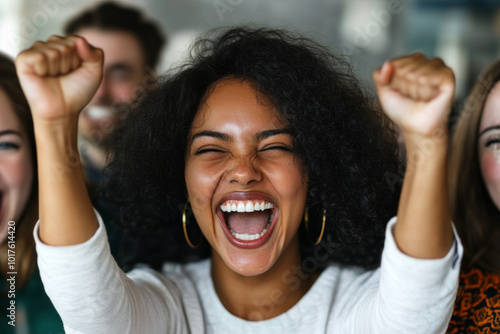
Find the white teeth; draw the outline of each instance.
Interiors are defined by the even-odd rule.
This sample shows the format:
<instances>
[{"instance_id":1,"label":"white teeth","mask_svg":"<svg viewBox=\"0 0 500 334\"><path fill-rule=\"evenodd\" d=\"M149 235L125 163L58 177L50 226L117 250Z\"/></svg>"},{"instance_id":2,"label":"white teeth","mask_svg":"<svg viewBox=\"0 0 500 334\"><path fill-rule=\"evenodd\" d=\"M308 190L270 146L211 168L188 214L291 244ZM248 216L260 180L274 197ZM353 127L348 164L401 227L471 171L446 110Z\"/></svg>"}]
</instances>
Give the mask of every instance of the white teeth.
<instances>
[{"instance_id":1,"label":"white teeth","mask_svg":"<svg viewBox=\"0 0 500 334\"><path fill-rule=\"evenodd\" d=\"M90 118L95 119L99 119L109 117L114 113L112 109L108 107L104 106L99 106L93 105L95 106L87 106L86 111L86 112L89 117Z\"/></svg>"},{"instance_id":2,"label":"white teeth","mask_svg":"<svg viewBox=\"0 0 500 334\"><path fill-rule=\"evenodd\" d=\"M261 233L252 234L244 233L237 233L230 229L231 234L237 239L242 240L248 241L253 240L259 239L261 237L266 233L270 225L269 223L263 230Z\"/></svg>"},{"instance_id":3,"label":"white teeth","mask_svg":"<svg viewBox=\"0 0 500 334\"><path fill-rule=\"evenodd\" d=\"M246 208L245 204L243 203L245 202L239 202L237 206L237 212L245 212Z\"/></svg>"},{"instance_id":4,"label":"white teeth","mask_svg":"<svg viewBox=\"0 0 500 334\"><path fill-rule=\"evenodd\" d=\"M262 211L270 209L274 207L273 203L262 201L261 202L229 200L219 206L222 212L247 212ZM255 240L261 238L268 230L271 225L273 218L273 214L271 213L267 224L265 228L259 233L252 234L246 233L239 233L235 232L228 226L231 233L235 238L240 240L247 241Z\"/></svg>"},{"instance_id":5,"label":"white teeth","mask_svg":"<svg viewBox=\"0 0 500 334\"><path fill-rule=\"evenodd\" d=\"M234 201L232 200L220 205L220 209L224 212L246 212L263 211L268 209L272 209L274 207L273 203L261 201L259 205L259 202L245 201Z\"/></svg>"}]
</instances>

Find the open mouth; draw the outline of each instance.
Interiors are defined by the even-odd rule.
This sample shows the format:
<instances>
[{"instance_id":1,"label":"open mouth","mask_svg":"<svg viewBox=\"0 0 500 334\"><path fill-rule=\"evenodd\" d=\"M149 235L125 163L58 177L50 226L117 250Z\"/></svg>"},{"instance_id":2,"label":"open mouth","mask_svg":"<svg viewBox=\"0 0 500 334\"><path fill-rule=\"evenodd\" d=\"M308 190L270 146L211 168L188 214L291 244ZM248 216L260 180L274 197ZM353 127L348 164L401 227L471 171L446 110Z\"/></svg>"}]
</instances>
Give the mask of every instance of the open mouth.
<instances>
[{"instance_id":1,"label":"open mouth","mask_svg":"<svg viewBox=\"0 0 500 334\"><path fill-rule=\"evenodd\" d=\"M249 248L254 248L259 247L267 241L272 232L278 211L277 207L270 201L260 200L226 200L219 205L218 212L218 216L221 221L223 227L226 235L231 242L238 247Z\"/></svg>"},{"instance_id":2,"label":"open mouth","mask_svg":"<svg viewBox=\"0 0 500 334\"><path fill-rule=\"evenodd\" d=\"M93 105L91 106L87 106L86 110L86 114L87 114L89 118L97 120L97 119L101 119L105 118L110 117L114 114L113 110L111 108L104 106Z\"/></svg>"}]
</instances>

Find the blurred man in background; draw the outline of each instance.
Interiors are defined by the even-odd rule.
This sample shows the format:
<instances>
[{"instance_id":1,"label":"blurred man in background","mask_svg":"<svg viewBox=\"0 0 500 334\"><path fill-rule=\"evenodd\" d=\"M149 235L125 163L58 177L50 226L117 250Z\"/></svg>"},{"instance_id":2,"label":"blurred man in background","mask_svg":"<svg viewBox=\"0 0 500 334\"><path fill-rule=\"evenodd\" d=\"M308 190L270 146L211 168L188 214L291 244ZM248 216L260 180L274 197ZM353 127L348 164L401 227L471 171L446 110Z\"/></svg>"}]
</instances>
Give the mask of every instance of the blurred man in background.
<instances>
[{"instance_id":1,"label":"blurred man in background","mask_svg":"<svg viewBox=\"0 0 500 334\"><path fill-rule=\"evenodd\" d=\"M155 71L165 39L158 26L147 18L137 9L110 2L106 2L81 13L68 22L65 29L67 35L72 34L84 37L90 44L103 50L104 54L104 65L102 81L97 91L89 104L82 112L79 119L79 148L88 188L94 206L100 213L106 225L113 254L120 265L119 247L120 241L119 234L114 226L110 223L113 219L113 213L109 205L99 198L97 189L101 179L103 169L107 165L106 148L106 143L112 133L121 123L138 105L141 101L156 84L156 75Z\"/></svg>"},{"instance_id":2,"label":"blurred man in background","mask_svg":"<svg viewBox=\"0 0 500 334\"><path fill-rule=\"evenodd\" d=\"M87 107L81 114L79 122L80 144L81 153L89 181L94 182L99 179L100 173L106 164L104 145L109 136L146 95L148 90L154 86L156 79L155 68L159 60L160 53L165 40L157 25L145 18L139 10L107 2L82 13L68 22L64 33L78 35L84 37L90 44L103 50L105 55L103 80L95 95Z\"/></svg>"}]
</instances>

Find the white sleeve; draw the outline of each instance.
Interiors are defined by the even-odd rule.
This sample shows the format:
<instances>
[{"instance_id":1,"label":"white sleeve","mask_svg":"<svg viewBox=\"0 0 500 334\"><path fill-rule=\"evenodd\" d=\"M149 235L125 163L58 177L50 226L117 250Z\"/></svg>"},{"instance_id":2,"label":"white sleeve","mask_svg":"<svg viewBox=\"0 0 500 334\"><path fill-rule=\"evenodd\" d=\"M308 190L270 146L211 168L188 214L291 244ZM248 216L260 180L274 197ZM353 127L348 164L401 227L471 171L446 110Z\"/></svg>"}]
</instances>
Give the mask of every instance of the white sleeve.
<instances>
[{"instance_id":1,"label":"white sleeve","mask_svg":"<svg viewBox=\"0 0 500 334\"><path fill-rule=\"evenodd\" d=\"M110 252L105 229L101 217L97 214L99 227L94 236L86 242L70 246L50 246L41 242L38 236L38 221L34 231L40 274L46 291L63 321L66 333L90 333L94 334L131 333L187 333L187 322L180 292L174 283L158 273L149 269L134 270L133 281L127 277L117 265Z\"/></svg>"},{"instance_id":2,"label":"white sleeve","mask_svg":"<svg viewBox=\"0 0 500 334\"><path fill-rule=\"evenodd\" d=\"M458 281L463 248L454 228L454 243L446 256L439 259L417 259L404 254L398 249L393 234L393 228L397 220L395 216L388 224L380 271L380 280L378 288L369 289L358 303L357 311L350 320L352 321L350 328L357 328L356 333L378 333L382 334L401 333L424 334L445 333L451 317L458 288Z\"/></svg>"}]
</instances>

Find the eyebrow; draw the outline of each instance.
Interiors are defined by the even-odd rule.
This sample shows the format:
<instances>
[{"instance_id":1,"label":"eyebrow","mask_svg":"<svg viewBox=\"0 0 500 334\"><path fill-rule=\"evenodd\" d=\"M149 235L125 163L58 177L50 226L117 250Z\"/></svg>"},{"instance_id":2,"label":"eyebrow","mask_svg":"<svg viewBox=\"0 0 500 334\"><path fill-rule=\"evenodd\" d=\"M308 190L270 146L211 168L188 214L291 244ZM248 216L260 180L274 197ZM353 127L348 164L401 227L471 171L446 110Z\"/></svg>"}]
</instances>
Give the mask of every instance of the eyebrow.
<instances>
[{"instance_id":1,"label":"eyebrow","mask_svg":"<svg viewBox=\"0 0 500 334\"><path fill-rule=\"evenodd\" d=\"M218 139L225 141L229 141L231 139L229 135L220 132L212 131L202 131L193 135L192 139L191 137L191 142L193 142L196 138L205 137L210 137Z\"/></svg>"},{"instance_id":2,"label":"eyebrow","mask_svg":"<svg viewBox=\"0 0 500 334\"><path fill-rule=\"evenodd\" d=\"M213 131L209 131L205 130L197 133L192 136L191 141L192 143L196 139L202 137L209 137L219 139L225 141L230 141L233 139L229 135L224 133ZM291 131L287 129L273 129L271 130L267 130L257 133L255 136L256 139L259 140L265 139L274 136L282 134L286 134L291 135Z\"/></svg>"},{"instance_id":3,"label":"eyebrow","mask_svg":"<svg viewBox=\"0 0 500 334\"><path fill-rule=\"evenodd\" d=\"M485 133L492 130L498 130L496 129L500 130L500 125L494 125L496 126L491 126L486 128L479 133L478 137L482 136Z\"/></svg>"},{"instance_id":4,"label":"eyebrow","mask_svg":"<svg viewBox=\"0 0 500 334\"><path fill-rule=\"evenodd\" d=\"M13 130L3 130L5 131L0 131L0 136L7 135L16 135L20 137L22 137L21 133L17 131Z\"/></svg>"},{"instance_id":5,"label":"eyebrow","mask_svg":"<svg viewBox=\"0 0 500 334\"><path fill-rule=\"evenodd\" d=\"M125 63L113 63L105 69L106 74L107 73L116 71L133 72L133 67Z\"/></svg>"},{"instance_id":6,"label":"eyebrow","mask_svg":"<svg viewBox=\"0 0 500 334\"><path fill-rule=\"evenodd\" d=\"M278 135L283 134L291 135L291 131L289 129L283 128L281 129L277 129L267 130L260 132L255 136L257 140L260 140L268 138L274 136Z\"/></svg>"}]
</instances>

